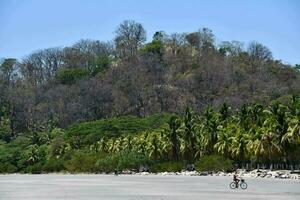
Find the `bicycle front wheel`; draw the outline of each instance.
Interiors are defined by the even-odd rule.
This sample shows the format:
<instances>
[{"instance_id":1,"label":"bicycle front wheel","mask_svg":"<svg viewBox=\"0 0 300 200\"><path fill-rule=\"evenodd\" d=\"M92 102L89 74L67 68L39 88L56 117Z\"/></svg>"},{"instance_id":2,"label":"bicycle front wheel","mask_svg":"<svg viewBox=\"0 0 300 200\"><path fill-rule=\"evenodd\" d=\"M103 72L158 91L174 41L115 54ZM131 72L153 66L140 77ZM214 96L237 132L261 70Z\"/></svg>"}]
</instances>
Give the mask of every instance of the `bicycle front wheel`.
<instances>
[{"instance_id":1,"label":"bicycle front wheel","mask_svg":"<svg viewBox=\"0 0 300 200\"><path fill-rule=\"evenodd\" d=\"M236 189L237 187L235 186L237 186L235 182L231 182L230 185L231 190L232 189Z\"/></svg>"},{"instance_id":2,"label":"bicycle front wheel","mask_svg":"<svg viewBox=\"0 0 300 200\"><path fill-rule=\"evenodd\" d=\"M240 186L242 189L246 189L247 187L247 183L246 182L242 182L240 185Z\"/></svg>"}]
</instances>

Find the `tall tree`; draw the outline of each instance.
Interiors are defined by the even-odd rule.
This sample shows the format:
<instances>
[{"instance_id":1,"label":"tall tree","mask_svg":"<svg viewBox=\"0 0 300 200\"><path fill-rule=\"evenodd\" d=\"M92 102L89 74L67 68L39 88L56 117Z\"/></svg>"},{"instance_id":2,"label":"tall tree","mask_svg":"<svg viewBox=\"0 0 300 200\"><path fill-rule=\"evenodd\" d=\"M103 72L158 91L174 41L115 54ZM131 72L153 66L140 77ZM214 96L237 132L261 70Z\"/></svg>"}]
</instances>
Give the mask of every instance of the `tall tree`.
<instances>
[{"instance_id":1,"label":"tall tree","mask_svg":"<svg viewBox=\"0 0 300 200\"><path fill-rule=\"evenodd\" d=\"M115 39L114 39L116 47L117 55L119 57L125 60L129 60L136 59L138 51L138 50L146 40L146 32L142 25L142 24L136 22L131 20L126 20L120 24L115 33L116 33Z\"/></svg>"},{"instance_id":2,"label":"tall tree","mask_svg":"<svg viewBox=\"0 0 300 200\"><path fill-rule=\"evenodd\" d=\"M169 139L171 143L172 149L172 155L174 160L177 161L178 161L179 157L179 131L180 125L181 125L179 120L176 116L172 116L169 121L168 124L168 131L167 129Z\"/></svg>"},{"instance_id":3,"label":"tall tree","mask_svg":"<svg viewBox=\"0 0 300 200\"><path fill-rule=\"evenodd\" d=\"M182 133L182 140L181 151L183 152L183 156L184 158L187 162L191 162L195 160L196 149L197 139L197 125L198 127L196 120L197 119L194 113L190 107L187 107L184 114L182 121L181 129Z\"/></svg>"}]
</instances>

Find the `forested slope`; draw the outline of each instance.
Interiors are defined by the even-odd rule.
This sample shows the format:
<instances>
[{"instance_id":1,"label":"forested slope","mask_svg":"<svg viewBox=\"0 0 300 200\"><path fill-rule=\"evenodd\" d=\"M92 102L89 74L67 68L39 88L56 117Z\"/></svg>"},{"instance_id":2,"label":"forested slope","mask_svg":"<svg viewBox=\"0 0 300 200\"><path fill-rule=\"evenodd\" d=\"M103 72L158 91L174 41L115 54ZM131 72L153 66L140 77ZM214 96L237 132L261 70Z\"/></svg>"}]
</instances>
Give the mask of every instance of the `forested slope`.
<instances>
[{"instance_id":1,"label":"forested slope","mask_svg":"<svg viewBox=\"0 0 300 200\"><path fill-rule=\"evenodd\" d=\"M48 153L54 144L65 157L62 166L57 166L57 170L66 169L66 163L78 149L86 151L90 154L89 147L94 148L94 142L127 135L126 125L135 133L131 137L142 134L146 131L157 132L157 128L166 126L170 113L180 118L180 127L185 123L183 116L187 108L197 116L206 116L207 112L216 112L213 118L219 119L213 124L209 124L213 142L209 151L192 145L188 151L195 155L191 157L185 157L185 150L177 157L159 157L157 151L147 153L147 159L167 161L188 160L194 161L205 155L219 153L214 147L218 140L220 127L225 123L218 113L226 104L230 109L230 119L233 125L232 129L241 128L241 134L250 135L249 130L261 131L258 141L262 140L263 133L275 133L266 137L276 137L277 144L283 146L283 136L292 131L295 137L296 152L299 139L297 129L292 129L299 121L298 95L300 91L300 65L291 66L273 58L270 49L258 42L243 43L236 41L216 42L216 37L210 29L203 28L191 33L176 33L168 34L158 30L151 39L146 40L146 32L141 24L133 21L125 21L117 27L113 41L82 40L69 47L38 50L19 60L11 58L3 58L0 65L0 134L2 163L6 163L8 168L1 171L32 171L31 166L37 166L40 171L47 160L56 159L57 155ZM242 163L253 159L272 160L258 153L254 159L241 154L237 158L223 151L222 156ZM250 121L246 128L239 121L239 112L247 112ZM268 155L280 155L279 162L287 159L287 153L279 150ZM41 151L46 160L40 162L35 157ZM29 155L25 160L20 153L25 149ZM259 112L261 121L257 122L257 116L251 112ZM92 154L92 163L100 158ZM184 138L181 127L182 141L192 139ZM192 138L203 145L203 140ZM156 133L162 138L162 129ZM272 121L281 125L270 125ZM158 140L155 136L148 141ZM295 104L291 111L291 101ZM161 115L161 123L156 117ZM19 166L19 161L27 166ZM273 117L268 112L275 112ZM198 128L194 130L201 135ZM202 124L201 120L194 124ZM140 119L149 116L146 120ZM289 148L281 146L281 149Z\"/></svg>"}]
</instances>

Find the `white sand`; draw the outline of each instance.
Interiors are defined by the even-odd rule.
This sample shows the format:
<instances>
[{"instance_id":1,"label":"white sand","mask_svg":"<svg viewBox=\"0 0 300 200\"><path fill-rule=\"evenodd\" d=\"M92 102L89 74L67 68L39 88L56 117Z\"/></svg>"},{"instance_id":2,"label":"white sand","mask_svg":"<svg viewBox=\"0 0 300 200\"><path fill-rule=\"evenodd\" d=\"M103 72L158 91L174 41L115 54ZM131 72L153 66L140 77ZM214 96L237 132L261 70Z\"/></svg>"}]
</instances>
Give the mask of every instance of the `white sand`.
<instances>
[{"instance_id":1,"label":"white sand","mask_svg":"<svg viewBox=\"0 0 300 200\"><path fill-rule=\"evenodd\" d=\"M93 200L167 200L224 199L249 199L264 200L268 199L273 200L285 200L300 199L300 180L283 179L275 179L247 178L248 187L246 190L238 189L233 190L228 187L232 177L194 176L167 176L151 175L147 176L125 175L114 176L112 175L0 175L0 199L5 200Z\"/></svg>"}]
</instances>

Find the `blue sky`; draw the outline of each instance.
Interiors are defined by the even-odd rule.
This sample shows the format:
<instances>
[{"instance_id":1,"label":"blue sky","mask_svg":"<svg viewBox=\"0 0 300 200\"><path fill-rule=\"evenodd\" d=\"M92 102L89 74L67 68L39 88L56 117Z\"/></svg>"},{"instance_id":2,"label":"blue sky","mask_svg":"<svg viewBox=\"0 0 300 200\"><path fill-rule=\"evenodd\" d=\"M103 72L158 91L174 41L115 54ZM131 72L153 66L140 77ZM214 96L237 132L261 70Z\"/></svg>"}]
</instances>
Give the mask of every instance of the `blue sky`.
<instances>
[{"instance_id":1,"label":"blue sky","mask_svg":"<svg viewBox=\"0 0 300 200\"><path fill-rule=\"evenodd\" d=\"M15 57L20 59L34 51L40 49L54 47L62 47L70 45L81 39L96 39L105 41L113 39L115 29L123 20L130 19L142 23L147 32L148 39L150 39L155 31L162 30L167 33L180 32L190 32L195 31L202 27L207 27L212 29L218 40L238 40L246 44L250 41L258 41L269 47L276 59L280 59L285 63L293 64L300 63L300 1L296 0L208 0L153 0L149 1L135 0L0 0L0 57Z\"/></svg>"}]
</instances>

